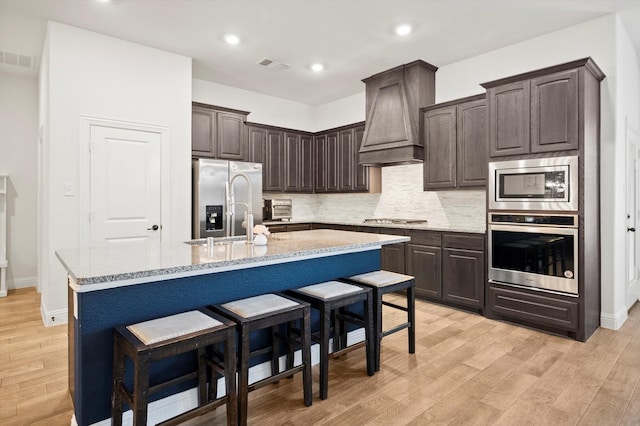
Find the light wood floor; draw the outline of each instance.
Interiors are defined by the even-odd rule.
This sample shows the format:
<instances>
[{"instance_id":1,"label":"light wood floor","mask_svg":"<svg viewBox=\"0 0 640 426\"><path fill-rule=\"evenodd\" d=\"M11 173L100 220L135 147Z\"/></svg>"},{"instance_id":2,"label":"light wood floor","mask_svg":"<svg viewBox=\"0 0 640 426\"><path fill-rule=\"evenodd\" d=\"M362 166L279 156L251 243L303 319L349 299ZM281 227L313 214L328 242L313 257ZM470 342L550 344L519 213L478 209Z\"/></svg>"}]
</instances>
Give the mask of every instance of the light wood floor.
<instances>
[{"instance_id":1,"label":"light wood floor","mask_svg":"<svg viewBox=\"0 0 640 426\"><path fill-rule=\"evenodd\" d=\"M406 332L397 333L383 340L381 371L371 378L365 375L364 348L330 361L329 399L322 401L318 398L317 367L314 367L314 404L304 408L300 375L276 385L265 387L250 394L249 423L255 425L308 425L312 424L349 425L466 425L640 425L640 306L636 305L630 312L630 317L619 331L600 329L585 344L517 326L486 319L480 316L425 302L417 302L417 350L415 356L406 353ZM0 425L68 425L72 414L72 407L67 391L66 325L45 328L41 323L39 295L32 288L10 292L8 297L0 299ZM208 417L190 421L190 425L225 424L223 407ZM384 324L389 325L401 319L398 314L386 312Z\"/></svg>"}]
</instances>

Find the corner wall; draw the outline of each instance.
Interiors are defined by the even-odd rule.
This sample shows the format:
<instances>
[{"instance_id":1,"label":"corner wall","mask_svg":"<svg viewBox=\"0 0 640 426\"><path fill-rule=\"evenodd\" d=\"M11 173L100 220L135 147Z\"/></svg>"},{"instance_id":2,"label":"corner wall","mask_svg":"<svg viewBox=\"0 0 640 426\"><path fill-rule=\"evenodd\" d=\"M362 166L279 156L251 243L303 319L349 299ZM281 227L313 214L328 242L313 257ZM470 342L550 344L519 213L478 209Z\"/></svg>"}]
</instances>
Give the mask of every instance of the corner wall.
<instances>
[{"instance_id":1,"label":"corner wall","mask_svg":"<svg viewBox=\"0 0 640 426\"><path fill-rule=\"evenodd\" d=\"M35 77L3 73L0 73L0 173L9 173L7 200L7 258L8 262L7 275L7 289L30 287L35 287L37 283L37 234L36 230L37 216L37 153L38 81Z\"/></svg>"},{"instance_id":2,"label":"corner wall","mask_svg":"<svg viewBox=\"0 0 640 426\"><path fill-rule=\"evenodd\" d=\"M49 21L41 72L41 94L40 124L43 128L44 139L40 166L42 213L39 228L41 266L42 312L47 324L66 322L67 294L66 272L55 256L55 250L80 246L80 227L89 212L82 212L78 196L64 196L65 183L73 183L77 189L89 176L80 176L79 153L82 117L87 116L169 128L170 165L162 172L169 174L170 217L163 217L163 241L185 241L190 237L190 208L191 188L191 59L133 43Z\"/></svg>"}]
</instances>

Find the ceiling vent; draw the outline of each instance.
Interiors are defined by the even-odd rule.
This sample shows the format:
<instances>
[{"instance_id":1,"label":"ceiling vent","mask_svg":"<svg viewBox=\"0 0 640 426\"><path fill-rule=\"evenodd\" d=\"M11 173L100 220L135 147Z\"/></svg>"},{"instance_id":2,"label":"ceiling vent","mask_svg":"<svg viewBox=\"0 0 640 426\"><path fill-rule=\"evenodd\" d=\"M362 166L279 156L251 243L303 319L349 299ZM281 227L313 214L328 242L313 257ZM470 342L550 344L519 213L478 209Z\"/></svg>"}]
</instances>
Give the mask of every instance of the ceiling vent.
<instances>
[{"instance_id":1,"label":"ceiling vent","mask_svg":"<svg viewBox=\"0 0 640 426\"><path fill-rule=\"evenodd\" d=\"M288 69L292 66L291 65L276 61L272 59L268 58L264 58L257 62L258 65L274 70L279 71L283 71Z\"/></svg>"},{"instance_id":2,"label":"ceiling vent","mask_svg":"<svg viewBox=\"0 0 640 426\"><path fill-rule=\"evenodd\" d=\"M36 70L37 58L34 56L30 56L13 53L4 51L0 51L0 64L4 64L19 67L30 70Z\"/></svg>"}]
</instances>

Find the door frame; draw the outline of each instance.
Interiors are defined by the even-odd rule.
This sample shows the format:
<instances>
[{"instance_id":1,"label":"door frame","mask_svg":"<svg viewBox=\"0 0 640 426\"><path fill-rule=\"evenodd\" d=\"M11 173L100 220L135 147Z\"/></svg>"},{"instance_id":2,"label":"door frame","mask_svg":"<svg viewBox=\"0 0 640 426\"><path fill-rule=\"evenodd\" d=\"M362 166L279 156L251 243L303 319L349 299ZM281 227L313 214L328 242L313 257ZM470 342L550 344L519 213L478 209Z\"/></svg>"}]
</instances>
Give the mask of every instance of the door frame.
<instances>
[{"instance_id":1,"label":"door frame","mask_svg":"<svg viewBox=\"0 0 640 426\"><path fill-rule=\"evenodd\" d=\"M81 116L78 158L79 162L78 189L79 247L89 247L91 243L91 224L90 220L91 194L91 169L90 165L91 159L90 149L91 131L92 126L109 127L155 133L160 134L160 206L161 230L160 241L165 242L170 239L162 237L170 234L171 225L170 208L170 132L168 127L155 125L88 116Z\"/></svg>"},{"instance_id":2,"label":"door frame","mask_svg":"<svg viewBox=\"0 0 640 426\"><path fill-rule=\"evenodd\" d=\"M640 132L633 121L626 117L625 130L625 156L628 155L630 145L635 145L635 181L635 189L636 187L635 201L634 222L637 232L625 231L625 277L624 281L625 291L624 295L625 299L625 309L629 309L634 303L640 300L640 298L630 303L629 302L629 260L629 238L635 238L634 244L635 248L634 252L636 259L636 286L639 285L640 275L640 262L638 258L640 246L639 241L640 225L638 208L640 204L640 195L637 190L640 189ZM627 190L630 183L628 180L629 172L628 168L629 162L628 157L625 161L625 215L629 214L628 207ZM629 226L629 221L625 218L625 228Z\"/></svg>"}]
</instances>

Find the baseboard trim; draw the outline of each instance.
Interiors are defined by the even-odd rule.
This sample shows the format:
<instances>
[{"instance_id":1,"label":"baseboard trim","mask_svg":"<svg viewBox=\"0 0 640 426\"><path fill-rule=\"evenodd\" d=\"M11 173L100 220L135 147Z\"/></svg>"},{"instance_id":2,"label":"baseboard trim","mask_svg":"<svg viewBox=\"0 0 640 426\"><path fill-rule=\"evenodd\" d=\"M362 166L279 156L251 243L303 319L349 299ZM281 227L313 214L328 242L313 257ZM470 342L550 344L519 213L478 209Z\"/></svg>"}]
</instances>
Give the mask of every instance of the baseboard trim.
<instances>
[{"instance_id":1,"label":"baseboard trim","mask_svg":"<svg viewBox=\"0 0 640 426\"><path fill-rule=\"evenodd\" d=\"M67 309L50 310L46 308L44 301L41 301L41 315L44 325L48 327L51 326L59 325L68 323Z\"/></svg>"},{"instance_id":2,"label":"baseboard trim","mask_svg":"<svg viewBox=\"0 0 640 426\"><path fill-rule=\"evenodd\" d=\"M601 327L614 330L618 330L627 319L628 317L626 307L613 314L601 313L600 318L600 323Z\"/></svg>"},{"instance_id":3,"label":"baseboard trim","mask_svg":"<svg viewBox=\"0 0 640 426\"><path fill-rule=\"evenodd\" d=\"M37 277L27 277L25 278L18 278L7 282L7 289L12 290L26 288L33 287L37 289Z\"/></svg>"},{"instance_id":4,"label":"baseboard trim","mask_svg":"<svg viewBox=\"0 0 640 426\"><path fill-rule=\"evenodd\" d=\"M150 403L148 409L148 424L156 424L175 416L180 413L185 412L197 406L197 388L193 388ZM249 368L249 384L261 380L270 376L271 372L270 362L268 361ZM365 334L364 329L357 329L347 334L347 344L351 345L365 340ZM319 363L319 345L314 343L311 347L311 362L314 366ZM132 411L130 410L123 413L123 425L132 425ZM108 426L112 423L110 418L93 424L92 426ZM225 388L223 379L220 379L218 383L219 396L222 396ZM298 350L294 355L294 365L301 363L301 351ZM285 359L284 356L279 359L281 369L285 368ZM78 426L74 414L71 420L71 426ZM332 352L332 341L330 341L330 349Z\"/></svg>"}]
</instances>

